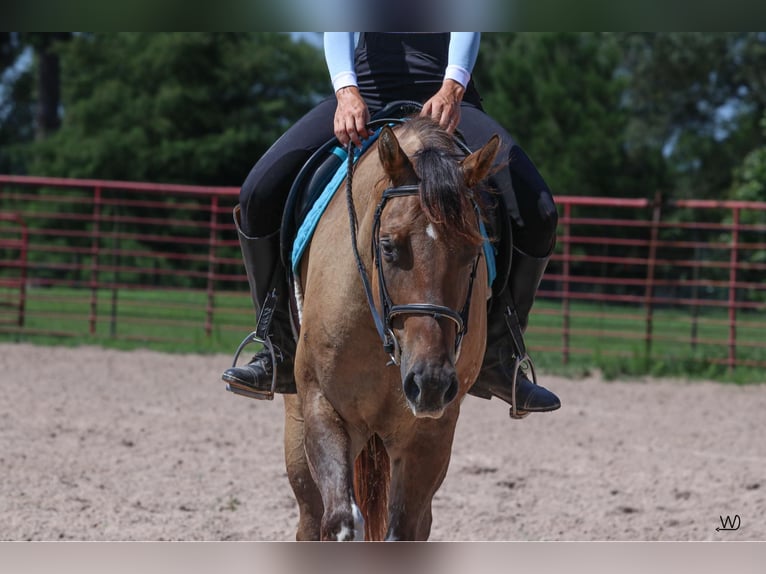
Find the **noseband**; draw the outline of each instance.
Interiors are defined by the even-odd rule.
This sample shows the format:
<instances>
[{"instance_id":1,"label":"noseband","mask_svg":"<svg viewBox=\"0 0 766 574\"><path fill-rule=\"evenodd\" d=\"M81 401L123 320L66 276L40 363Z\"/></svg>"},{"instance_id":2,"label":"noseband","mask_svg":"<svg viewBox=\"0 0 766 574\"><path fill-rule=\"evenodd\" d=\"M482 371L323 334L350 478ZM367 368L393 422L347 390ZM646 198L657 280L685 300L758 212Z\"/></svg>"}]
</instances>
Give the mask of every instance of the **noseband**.
<instances>
[{"instance_id":1,"label":"noseband","mask_svg":"<svg viewBox=\"0 0 766 574\"><path fill-rule=\"evenodd\" d=\"M431 315L435 320L448 319L456 324L455 361L459 355L463 339L468 330L468 319L473 287L481 252L474 258L470 275L466 299L461 310L457 311L446 306L427 303L394 304L389 294L381 261L380 230L382 213L388 201L397 198L419 195L419 185L407 185L392 187L385 189L375 211L371 249L374 264L377 270L380 302L382 308L380 313L375 304L369 279L363 262L358 252L356 236L357 221L352 194L353 151L349 145L346 191L351 231L352 247L373 319L385 351L391 358L390 364L399 365L401 352L400 346L393 329L393 322L396 317L410 315ZM472 196L471 200L478 222L481 220L480 209Z\"/></svg>"}]
</instances>

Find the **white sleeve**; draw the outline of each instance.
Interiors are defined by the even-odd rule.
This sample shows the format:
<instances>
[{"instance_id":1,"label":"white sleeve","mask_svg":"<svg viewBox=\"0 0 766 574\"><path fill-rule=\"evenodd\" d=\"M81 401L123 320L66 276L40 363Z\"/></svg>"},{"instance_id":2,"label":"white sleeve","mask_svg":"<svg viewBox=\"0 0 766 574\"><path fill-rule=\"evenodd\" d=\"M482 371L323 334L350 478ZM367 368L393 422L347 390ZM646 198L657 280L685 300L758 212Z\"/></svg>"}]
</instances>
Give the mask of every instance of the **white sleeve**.
<instances>
[{"instance_id":1,"label":"white sleeve","mask_svg":"<svg viewBox=\"0 0 766 574\"><path fill-rule=\"evenodd\" d=\"M480 32L452 32L450 36L448 63L445 73L445 79L451 79L458 82L465 87L469 82L474 65L478 56L480 41Z\"/></svg>"},{"instance_id":2,"label":"white sleeve","mask_svg":"<svg viewBox=\"0 0 766 574\"><path fill-rule=\"evenodd\" d=\"M331 81L336 92L343 87L350 86L357 86L357 79L354 62L355 40L353 32L324 32L324 53Z\"/></svg>"}]
</instances>

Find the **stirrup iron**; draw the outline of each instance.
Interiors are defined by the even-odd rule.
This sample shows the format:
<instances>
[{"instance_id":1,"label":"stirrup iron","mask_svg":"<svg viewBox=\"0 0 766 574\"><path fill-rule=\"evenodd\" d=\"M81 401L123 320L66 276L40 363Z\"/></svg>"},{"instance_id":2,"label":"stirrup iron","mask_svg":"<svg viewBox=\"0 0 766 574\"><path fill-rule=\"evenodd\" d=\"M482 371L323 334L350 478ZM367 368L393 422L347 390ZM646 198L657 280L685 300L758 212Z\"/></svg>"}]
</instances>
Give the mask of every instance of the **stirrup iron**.
<instances>
[{"instance_id":1,"label":"stirrup iron","mask_svg":"<svg viewBox=\"0 0 766 574\"><path fill-rule=\"evenodd\" d=\"M230 383L225 386L227 390L239 395L261 400L274 400L277 378L277 356L282 357L281 350L274 346L269 335L271 323L275 313L277 301L276 289L273 289L267 296L261 308L256 324L256 329L244 338L236 350L233 361L232 368L236 367L239 356L245 347L254 342L262 344L269 352L271 357L272 373L271 387L269 391L261 391L257 389L248 390L238 387L232 387Z\"/></svg>"},{"instance_id":2,"label":"stirrup iron","mask_svg":"<svg viewBox=\"0 0 766 574\"><path fill-rule=\"evenodd\" d=\"M531 375L530 381L537 386L537 380L533 362L526 349L523 339L521 327L516 312L511 306L507 306L505 310L505 320L510 333L514 348L514 362L511 388L512 392L513 400L510 411L510 417L513 419L522 419L529 415L531 411L519 411L516 398L517 382L518 373L520 368L525 364Z\"/></svg>"}]
</instances>

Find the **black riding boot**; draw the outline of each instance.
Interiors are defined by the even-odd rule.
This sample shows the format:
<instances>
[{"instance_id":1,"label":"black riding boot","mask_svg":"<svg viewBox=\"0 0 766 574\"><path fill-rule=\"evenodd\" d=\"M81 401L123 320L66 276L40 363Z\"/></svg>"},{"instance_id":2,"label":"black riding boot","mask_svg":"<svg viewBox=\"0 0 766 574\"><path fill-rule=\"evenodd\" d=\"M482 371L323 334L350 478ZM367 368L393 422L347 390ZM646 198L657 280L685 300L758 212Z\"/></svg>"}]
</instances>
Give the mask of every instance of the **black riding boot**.
<instances>
[{"instance_id":1,"label":"black riding boot","mask_svg":"<svg viewBox=\"0 0 766 574\"><path fill-rule=\"evenodd\" d=\"M242 232L240 224L240 210L238 205L234 211L234 218L237 229L245 267L258 322L257 330L247 337L238 350L235 361L244 345L250 342L262 339L266 341L262 350L255 354L247 365L228 368L221 377L230 391L256 399L273 399L273 393L296 393L296 388L293 373L295 346L289 315L286 282L280 255L280 231L260 238L249 237ZM273 381L274 361L277 367L277 378Z\"/></svg>"},{"instance_id":2,"label":"black riding boot","mask_svg":"<svg viewBox=\"0 0 766 574\"><path fill-rule=\"evenodd\" d=\"M488 318L487 346L483 365L478 379L468 393L487 399L497 396L512 406L510 413L512 418L521 418L531 412L551 411L560 408L560 401L556 395L536 383L533 366L527 356L522 336L527 324L530 310L549 257L535 258L514 249L508 286L492 303ZM532 381L528 376L531 371ZM515 380L515 398L514 393L514 376Z\"/></svg>"}]
</instances>

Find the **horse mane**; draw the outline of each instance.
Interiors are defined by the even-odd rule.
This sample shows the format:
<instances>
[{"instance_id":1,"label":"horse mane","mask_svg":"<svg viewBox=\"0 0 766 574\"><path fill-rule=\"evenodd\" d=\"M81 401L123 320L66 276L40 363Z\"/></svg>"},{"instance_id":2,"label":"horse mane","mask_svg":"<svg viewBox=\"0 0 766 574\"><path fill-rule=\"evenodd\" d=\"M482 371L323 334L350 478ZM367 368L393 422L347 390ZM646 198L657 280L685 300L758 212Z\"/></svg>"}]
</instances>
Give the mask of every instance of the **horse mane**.
<instances>
[{"instance_id":1,"label":"horse mane","mask_svg":"<svg viewBox=\"0 0 766 574\"><path fill-rule=\"evenodd\" d=\"M432 223L444 226L448 230L476 245L481 244L483 239L476 225L476 217L471 198L479 201L479 195L466 186L460 162L465 156L455 143L454 138L430 118L417 116L412 118L404 124L404 133L412 132L421 143L421 147L412 157L414 169L420 180L420 198L421 206L428 220Z\"/></svg>"}]
</instances>

